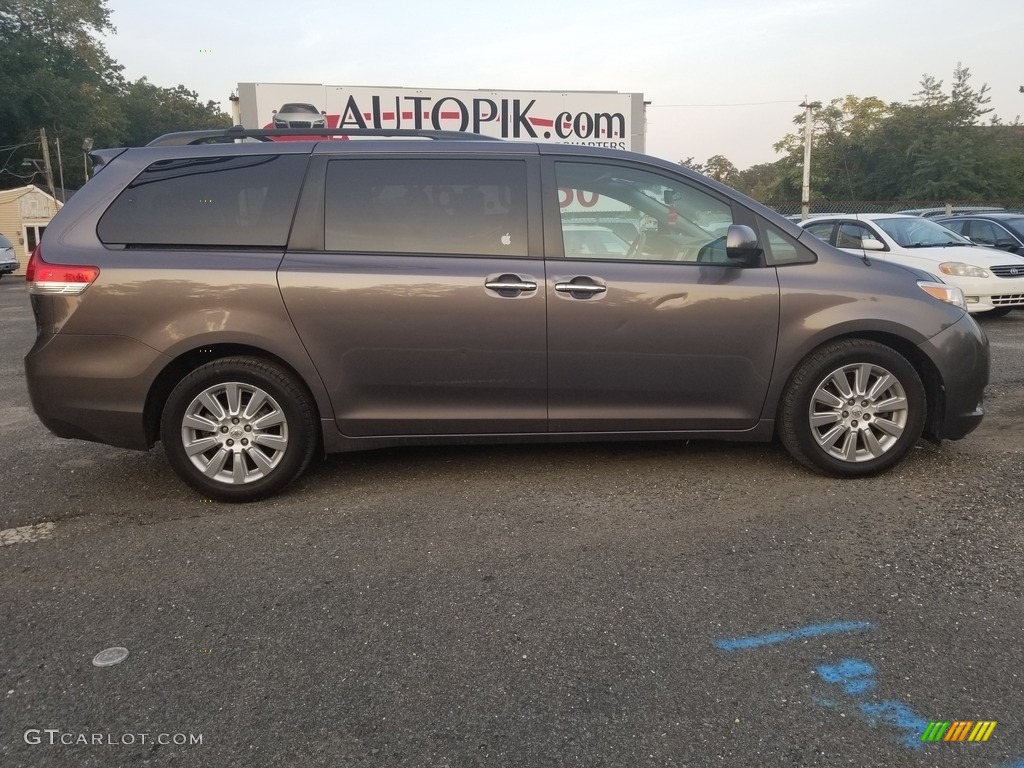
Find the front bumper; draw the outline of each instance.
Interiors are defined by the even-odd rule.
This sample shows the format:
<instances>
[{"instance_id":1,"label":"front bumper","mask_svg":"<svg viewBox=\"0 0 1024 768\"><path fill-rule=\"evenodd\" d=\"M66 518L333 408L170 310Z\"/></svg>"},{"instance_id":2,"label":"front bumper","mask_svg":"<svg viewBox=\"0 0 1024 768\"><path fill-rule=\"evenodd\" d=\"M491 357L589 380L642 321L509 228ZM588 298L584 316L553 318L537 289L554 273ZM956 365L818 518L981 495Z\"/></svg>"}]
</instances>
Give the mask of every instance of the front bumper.
<instances>
[{"instance_id":1,"label":"front bumper","mask_svg":"<svg viewBox=\"0 0 1024 768\"><path fill-rule=\"evenodd\" d=\"M988 278L971 278L942 276L943 281L961 288L965 295L968 311L973 314L984 312L1004 307L1024 307L1024 279L999 277L995 276ZM1020 267L1024 273L1024 264Z\"/></svg>"},{"instance_id":2,"label":"front bumper","mask_svg":"<svg viewBox=\"0 0 1024 768\"><path fill-rule=\"evenodd\" d=\"M984 389L989 379L989 345L987 337L973 319L967 315L918 347L932 361L938 371L941 387L939 408L933 414L929 430L934 437L941 439L960 439L968 435L980 424L984 414L983 403Z\"/></svg>"}]
</instances>

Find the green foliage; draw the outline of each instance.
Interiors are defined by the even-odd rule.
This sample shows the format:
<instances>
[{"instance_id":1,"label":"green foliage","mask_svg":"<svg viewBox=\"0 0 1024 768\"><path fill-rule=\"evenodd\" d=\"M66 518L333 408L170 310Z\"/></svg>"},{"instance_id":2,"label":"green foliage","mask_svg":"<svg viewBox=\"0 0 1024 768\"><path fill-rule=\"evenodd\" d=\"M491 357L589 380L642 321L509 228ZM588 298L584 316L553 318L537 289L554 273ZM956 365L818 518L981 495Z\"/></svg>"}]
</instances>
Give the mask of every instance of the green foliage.
<instances>
[{"instance_id":1,"label":"green foliage","mask_svg":"<svg viewBox=\"0 0 1024 768\"><path fill-rule=\"evenodd\" d=\"M161 88L149 83L145 77L127 85L124 92L123 107L127 120L127 130L123 143L129 146L140 146L165 133L176 131L231 127L230 116L221 112L216 102L209 101L205 104L199 102L197 93L180 84L174 88Z\"/></svg>"},{"instance_id":2,"label":"green foliage","mask_svg":"<svg viewBox=\"0 0 1024 768\"><path fill-rule=\"evenodd\" d=\"M90 136L97 147L144 143L167 130L228 126L231 120L213 102L199 103L197 94L180 85L174 88L158 88L144 79L126 84L121 74L122 67L108 55L99 36L114 31L106 0L5 0L0 7L0 189L42 180L21 166L25 158L40 158L39 128L46 128L52 162L56 167L55 138L60 140L64 163L65 185L74 189L85 180L80 151L83 139ZM55 184L59 174L54 168Z\"/></svg>"},{"instance_id":3,"label":"green foliage","mask_svg":"<svg viewBox=\"0 0 1024 768\"><path fill-rule=\"evenodd\" d=\"M722 155L714 155L704 163L696 163L692 157L679 161L679 164L692 169L709 177L726 184L732 185L739 171L734 164Z\"/></svg>"},{"instance_id":4,"label":"green foliage","mask_svg":"<svg viewBox=\"0 0 1024 768\"><path fill-rule=\"evenodd\" d=\"M1024 198L1024 145L1016 126L1004 126L993 116L987 126L980 119L990 113L988 87L972 88L969 69L958 65L948 94L941 81L925 74L910 104L886 104L875 97L834 99L814 115L811 173L812 200L954 200L959 201ZM785 153L785 160L773 165L777 174L773 182L761 183L758 198L769 202L800 198L799 174L802 169L804 112L800 112L792 121L801 129L780 139L775 150Z\"/></svg>"}]
</instances>

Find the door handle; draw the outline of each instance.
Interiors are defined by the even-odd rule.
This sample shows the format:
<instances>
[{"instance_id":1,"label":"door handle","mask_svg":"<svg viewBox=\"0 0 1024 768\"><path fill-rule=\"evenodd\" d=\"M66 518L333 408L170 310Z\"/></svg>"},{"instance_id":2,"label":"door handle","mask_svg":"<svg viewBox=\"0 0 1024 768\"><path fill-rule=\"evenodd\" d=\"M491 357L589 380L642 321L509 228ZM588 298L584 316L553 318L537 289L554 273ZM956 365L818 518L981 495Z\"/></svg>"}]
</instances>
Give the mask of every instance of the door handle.
<instances>
[{"instance_id":1,"label":"door handle","mask_svg":"<svg viewBox=\"0 0 1024 768\"><path fill-rule=\"evenodd\" d=\"M504 297L512 297L517 296L523 292L531 292L536 290L538 286L535 281L524 279L517 275L513 274L503 274L494 278L488 278L485 284L485 288L495 291Z\"/></svg>"},{"instance_id":2,"label":"door handle","mask_svg":"<svg viewBox=\"0 0 1024 768\"><path fill-rule=\"evenodd\" d=\"M583 276L574 278L568 282L559 282L554 285L557 292L570 294L573 298L586 299L594 295L606 292L606 286L600 283L594 282L592 278Z\"/></svg>"}]
</instances>

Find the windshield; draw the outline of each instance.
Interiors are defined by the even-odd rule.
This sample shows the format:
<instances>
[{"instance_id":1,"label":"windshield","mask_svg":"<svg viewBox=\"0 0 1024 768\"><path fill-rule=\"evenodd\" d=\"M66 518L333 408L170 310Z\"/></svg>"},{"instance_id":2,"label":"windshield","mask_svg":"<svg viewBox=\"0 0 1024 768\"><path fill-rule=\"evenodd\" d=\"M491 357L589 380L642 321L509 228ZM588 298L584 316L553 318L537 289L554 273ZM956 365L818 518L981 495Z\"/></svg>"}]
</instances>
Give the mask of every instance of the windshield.
<instances>
[{"instance_id":1,"label":"windshield","mask_svg":"<svg viewBox=\"0 0 1024 768\"><path fill-rule=\"evenodd\" d=\"M289 103L283 105L279 111L282 113L291 113L320 114L313 105L307 104Z\"/></svg>"},{"instance_id":2,"label":"windshield","mask_svg":"<svg viewBox=\"0 0 1024 768\"><path fill-rule=\"evenodd\" d=\"M930 220L918 217L909 217L877 219L872 222L888 234L900 247L912 248L958 246L965 246L974 245L971 241L957 234L951 230Z\"/></svg>"},{"instance_id":3,"label":"windshield","mask_svg":"<svg viewBox=\"0 0 1024 768\"><path fill-rule=\"evenodd\" d=\"M1018 217L1014 218L1002 219L1000 222L1020 238L1024 239L1024 217Z\"/></svg>"}]
</instances>

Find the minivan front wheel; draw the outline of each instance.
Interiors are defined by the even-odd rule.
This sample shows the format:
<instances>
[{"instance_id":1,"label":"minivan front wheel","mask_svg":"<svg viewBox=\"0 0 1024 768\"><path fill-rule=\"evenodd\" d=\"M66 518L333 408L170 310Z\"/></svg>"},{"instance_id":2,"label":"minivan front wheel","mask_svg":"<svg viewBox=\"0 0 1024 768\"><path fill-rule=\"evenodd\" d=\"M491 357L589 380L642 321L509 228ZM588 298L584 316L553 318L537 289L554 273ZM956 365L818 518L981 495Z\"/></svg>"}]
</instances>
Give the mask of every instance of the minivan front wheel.
<instances>
[{"instance_id":1,"label":"minivan front wheel","mask_svg":"<svg viewBox=\"0 0 1024 768\"><path fill-rule=\"evenodd\" d=\"M782 443L798 461L813 469L837 476L863 476L886 470L902 459L914 447L922 432L926 414L926 394L919 375L909 361L893 349L868 340L844 340L823 347L798 366L784 393L778 429Z\"/></svg>"},{"instance_id":2,"label":"minivan front wheel","mask_svg":"<svg viewBox=\"0 0 1024 768\"><path fill-rule=\"evenodd\" d=\"M192 371L179 382L166 401L161 420L161 440L171 466L184 481L205 496L223 501L244 502L265 498L277 492L298 477L308 465L317 444L316 419L310 396L288 371L270 362L253 357L229 357L207 363Z\"/></svg>"}]
</instances>

